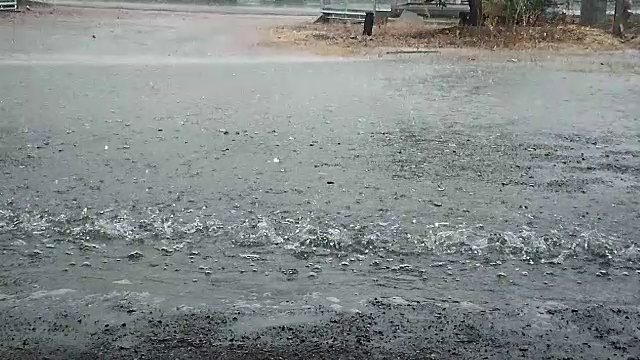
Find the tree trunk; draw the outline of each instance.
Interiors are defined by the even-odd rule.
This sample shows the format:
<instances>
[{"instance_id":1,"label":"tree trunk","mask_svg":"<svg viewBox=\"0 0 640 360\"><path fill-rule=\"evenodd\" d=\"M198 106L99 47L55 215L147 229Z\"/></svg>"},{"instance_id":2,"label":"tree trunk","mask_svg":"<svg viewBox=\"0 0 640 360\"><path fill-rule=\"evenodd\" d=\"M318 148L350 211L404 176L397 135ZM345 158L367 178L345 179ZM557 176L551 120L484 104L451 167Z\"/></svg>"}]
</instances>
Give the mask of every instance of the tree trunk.
<instances>
[{"instance_id":1,"label":"tree trunk","mask_svg":"<svg viewBox=\"0 0 640 360\"><path fill-rule=\"evenodd\" d=\"M622 36L624 32L624 29L626 25L625 12L624 6L625 4L625 0L616 0L616 3L614 17L613 27L612 31L614 35L618 36Z\"/></svg>"},{"instance_id":2,"label":"tree trunk","mask_svg":"<svg viewBox=\"0 0 640 360\"><path fill-rule=\"evenodd\" d=\"M607 4L606 0L581 0L580 19L580 23L584 25L593 26L600 26L605 24L607 20L606 17L606 8Z\"/></svg>"},{"instance_id":3,"label":"tree trunk","mask_svg":"<svg viewBox=\"0 0 640 360\"><path fill-rule=\"evenodd\" d=\"M469 19L469 24L472 26L481 26L483 22L482 1L483 0L468 0L470 10Z\"/></svg>"}]
</instances>

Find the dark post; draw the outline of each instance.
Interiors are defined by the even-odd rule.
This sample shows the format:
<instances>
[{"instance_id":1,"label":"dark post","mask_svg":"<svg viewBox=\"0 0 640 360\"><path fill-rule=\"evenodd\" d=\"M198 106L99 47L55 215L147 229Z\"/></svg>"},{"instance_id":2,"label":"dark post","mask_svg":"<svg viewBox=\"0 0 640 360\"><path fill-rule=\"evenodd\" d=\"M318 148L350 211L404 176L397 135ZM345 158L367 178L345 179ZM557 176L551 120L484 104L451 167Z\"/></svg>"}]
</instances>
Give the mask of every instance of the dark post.
<instances>
[{"instance_id":1,"label":"dark post","mask_svg":"<svg viewBox=\"0 0 640 360\"><path fill-rule=\"evenodd\" d=\"M372 12L366 12L366 14L364 24L363 35L370 36L372 36L372 34L374 23L374 13Z\"/></svg>"},{"instance_id":2,"label":"dark post","mask_svg":"<svg viewBox=\"0 0 640 360\"><path fill-rule=\"evenodd\" d=\"M471 25L470 20L470 12L466 12L463 11L459 12L459 25L464 26Z\"/></svg>"}]
</instances>

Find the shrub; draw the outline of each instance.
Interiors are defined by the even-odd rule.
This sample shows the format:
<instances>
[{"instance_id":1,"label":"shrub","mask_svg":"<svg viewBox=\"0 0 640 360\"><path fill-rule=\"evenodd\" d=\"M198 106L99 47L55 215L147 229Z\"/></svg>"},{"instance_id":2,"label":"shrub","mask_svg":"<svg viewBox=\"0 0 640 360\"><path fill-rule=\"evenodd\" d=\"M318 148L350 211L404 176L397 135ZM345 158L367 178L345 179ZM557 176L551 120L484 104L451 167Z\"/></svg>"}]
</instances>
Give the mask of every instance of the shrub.
<instances>
[{"instance_id":1,"label":"shrub","mask_svg":"<svg viewBox=\"0 0 640 360\"><path fill-rule=\"evenodd\" d=\"M506 24L507 25L536 25L542 20L550 9L557 7L556 0L483 0L483 12L488 25Z\"/></svg>"}]
</instances>

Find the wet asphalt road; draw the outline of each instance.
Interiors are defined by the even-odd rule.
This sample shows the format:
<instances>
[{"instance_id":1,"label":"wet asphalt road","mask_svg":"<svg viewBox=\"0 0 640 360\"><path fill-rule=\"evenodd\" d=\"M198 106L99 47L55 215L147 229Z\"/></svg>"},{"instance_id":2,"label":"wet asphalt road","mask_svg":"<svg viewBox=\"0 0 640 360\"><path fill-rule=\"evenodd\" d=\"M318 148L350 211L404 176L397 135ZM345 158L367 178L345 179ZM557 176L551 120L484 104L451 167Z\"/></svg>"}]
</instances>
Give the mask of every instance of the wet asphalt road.
<instances>
[{"instance_id":1,"label":"wet asphalt road","mask_svg":"<svg viewBox=\"0 0 640 360\"><path fill-rule=\"evenodd\" d=\"M0 19L0 250L0 358L295 359L514 359L631 359L640 354L640 284L639 215L640 186L639 63L637 53L575 56L490 53L470 58L462 50L452 55L374 59L337 59L260 46L260 28L303 19L67 9Z\"/></svg>"}]
</instances>

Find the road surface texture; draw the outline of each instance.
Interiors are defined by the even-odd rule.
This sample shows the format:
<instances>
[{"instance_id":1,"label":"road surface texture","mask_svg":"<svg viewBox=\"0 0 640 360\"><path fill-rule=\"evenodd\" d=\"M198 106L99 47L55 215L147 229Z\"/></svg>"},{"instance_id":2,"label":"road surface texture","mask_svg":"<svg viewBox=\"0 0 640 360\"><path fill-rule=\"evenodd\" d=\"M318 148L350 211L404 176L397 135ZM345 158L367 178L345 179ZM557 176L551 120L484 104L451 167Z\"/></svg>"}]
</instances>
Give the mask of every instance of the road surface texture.
<instances>
[{"instance_id":1,"label":"road surface texture","mask_svg":"<svg viewBox=\"0 0 640 360\"><path fill-rule=\"evenodd\" d=\"M305 19L63 8L2 16L0 22L0 359L635 359L640 355L640 61L637 53L587 55L483 53L469 57L464 51L416 56L339 59L257 46L267 27Z\"/></svg>"}]
</instances>

